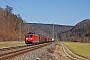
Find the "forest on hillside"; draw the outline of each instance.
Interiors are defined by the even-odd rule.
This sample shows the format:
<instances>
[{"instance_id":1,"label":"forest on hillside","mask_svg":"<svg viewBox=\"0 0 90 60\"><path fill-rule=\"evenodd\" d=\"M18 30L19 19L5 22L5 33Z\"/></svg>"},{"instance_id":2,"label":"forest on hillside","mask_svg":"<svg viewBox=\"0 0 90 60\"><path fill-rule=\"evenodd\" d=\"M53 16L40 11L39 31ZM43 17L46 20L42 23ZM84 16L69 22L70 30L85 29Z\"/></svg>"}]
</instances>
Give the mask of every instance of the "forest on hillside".
<instances>
[{"instance_id":1,"label":"forest on hillside","mask_svg":"<svg viewBox=\"0 0 90 60\"><path fill-rule=\"evenodd\" d=\"M50 24L36 23L25 23L24 25L28 27L28 31L26 32L32 32L37 34L46 36L53 37L53 31L54 33L54 38L56 38L57 37L58 39L57 34L59 33L67 31L71 29L72 28L74 27L72 26L70 26L66 25L68 26L64 25L60 25L54 24Z\"/></svg>"},{"instance_id":2,"label":"forest on hillside","mask_svg":"<svg viewBox=\"0 0 90 60\"><path fill-rule=\"evenodd\" d=\"M23 37L25 33L24 24L23 26L23 21L20 15L18 13L17 15L12 13L13 9L13 8L7 5L6 4L6 8L4 8L4 9L0 7L0 41L14 41L23 40L22 36Z\"/></svg>"},{"instance_id":3,"label":"forest on hillside","mask_svg":"<svg viewBox=\"0 0 90 60\"><path fill-rule=\"evenodd\" d=\"M62 41L67 41L80 42L85 42L86 43L90 42L90 19L86 19L76 24L71 30L61 33L58 34L59 39Z\"/></svg>"}]
</instances>

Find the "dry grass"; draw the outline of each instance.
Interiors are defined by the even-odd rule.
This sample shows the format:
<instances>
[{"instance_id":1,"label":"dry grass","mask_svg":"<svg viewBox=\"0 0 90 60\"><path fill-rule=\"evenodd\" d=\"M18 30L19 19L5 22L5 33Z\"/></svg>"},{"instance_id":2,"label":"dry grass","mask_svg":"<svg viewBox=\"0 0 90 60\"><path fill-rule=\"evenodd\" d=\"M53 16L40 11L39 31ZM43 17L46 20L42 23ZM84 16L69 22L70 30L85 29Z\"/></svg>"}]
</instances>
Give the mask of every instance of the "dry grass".
<instances>
[{"instance_id":1,"label":"dry grass","mask_svg":"<svg viewBox=\"0 0 90 60\"><path fill-rule=\"evenodd\" d=\"M60 43L59 41L58 45L57 45L53 55L58 59L63 60L70 60L64 53L62 49L61 41Z\"/></svg>"},{"instance_id":2,"label":"dry grass","mask_svg":"<svg viewBox=\"0 0 90 60\"><path fill-rule=\"evenodd\" d=\"M90 59L90 44L88 43L84 43L72 42L64 42L65 45L74 53L84 57Z\"/></svg>"},{"instance_id":3,"label":"dry grass","mask_svg":"<svg viewBox=\"0 0 90 60\"><path fill-rule=\"evenodd\" d=\"M24 41L14 41L10 42L0 42L0 48L12 47L16 46L20 46L25 45Z\"/></svg>"},{"instance_id":4,"label":"dry grass","mask_svg":"<svg viewBox=\"0 0 90 60\"><path fill-rule=\"evenodd\" d=\"M59 42L57 42L59 43L54 46L52 46L52 47L47 49L47 53L45 52L40 58L40 60L71 60L67 58L64 53L62 49L61 43Z\"/></svg>"}]
</instances>

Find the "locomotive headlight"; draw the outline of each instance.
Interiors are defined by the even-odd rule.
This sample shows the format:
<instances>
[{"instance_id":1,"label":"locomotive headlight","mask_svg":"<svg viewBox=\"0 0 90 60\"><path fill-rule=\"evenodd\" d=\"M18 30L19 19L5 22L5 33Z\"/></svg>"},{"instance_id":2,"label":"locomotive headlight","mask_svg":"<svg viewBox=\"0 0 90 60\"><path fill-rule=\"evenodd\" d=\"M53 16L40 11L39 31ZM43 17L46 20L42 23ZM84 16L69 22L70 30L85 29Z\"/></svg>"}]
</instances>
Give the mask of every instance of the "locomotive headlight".
<instances>
[{"instance_id":1,"label":"locomotive headlight","mask_svg":"<svg viewBox=\"0 0 90 60\"><path fill-rule=\"evenodd\" d=\"M25 39L28 40L28 38Z\"/></svg>"}]
</instances>

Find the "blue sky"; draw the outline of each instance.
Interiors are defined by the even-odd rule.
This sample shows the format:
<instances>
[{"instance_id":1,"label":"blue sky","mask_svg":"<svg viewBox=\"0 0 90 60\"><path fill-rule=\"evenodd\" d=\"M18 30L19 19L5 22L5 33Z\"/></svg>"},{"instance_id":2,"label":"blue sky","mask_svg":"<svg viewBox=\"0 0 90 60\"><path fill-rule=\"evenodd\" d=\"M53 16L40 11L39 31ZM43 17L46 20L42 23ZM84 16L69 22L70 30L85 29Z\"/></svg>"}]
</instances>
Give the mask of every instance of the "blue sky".
<instances>
[{"instance_id":1,"label":"blue sky","mask_svg":"<svg viewBox=\"0 0 90 60\"><path fill-rule=\"evenodd\" d=\"M27 22L34 23L43 23L47 24L48 23L52 24L55 23L53 24L68 25L73 25L73 26L79 22L83 20L88 18L89 20L90 18L90 0L0 0L0 7L5 8L6 5L8 5L12 7L13 7L13 11L12 13L16 14L20 14L23 20L26 20Z\"/></svg>"}]
</instances>

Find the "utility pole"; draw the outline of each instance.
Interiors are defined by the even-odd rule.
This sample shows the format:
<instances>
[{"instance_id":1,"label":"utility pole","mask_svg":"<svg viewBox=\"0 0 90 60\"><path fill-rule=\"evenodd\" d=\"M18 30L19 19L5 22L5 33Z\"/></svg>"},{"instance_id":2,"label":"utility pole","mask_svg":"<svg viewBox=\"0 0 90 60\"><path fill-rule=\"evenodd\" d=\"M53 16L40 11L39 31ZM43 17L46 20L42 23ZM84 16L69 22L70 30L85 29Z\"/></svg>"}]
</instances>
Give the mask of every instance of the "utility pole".
<instances>
[{"instance_id":1,"label":"utility pole","mask_svg":"<svg viewBox=\"0 0 90 60\"><path fill-rule=\"evenodd\" d=\"M54 23L53 25L53 39L54 37Z\"/></svg>"},{"instance_id":2,"label":"utility pole","mask_svg":"<svg viewBox=\"0 0 90 60\"><path fill-rule=\"evenodd\" d=\"M57 32L56 31L56 36L55 36L57 43L58 41L57 36Z\"/></svg>"},{"instance_id":3,"label":"utility pole","mask_svg":"<svg viewBox=\"0 0 90 60\"><path fill-rule=\"evenodd\" d=\"M53 35L52 33L53 37L52 35L52 40L56 40L54 38L54 24L52 24L53 26L53 33L52 31Z\"/></svg>"}]
</instances>

